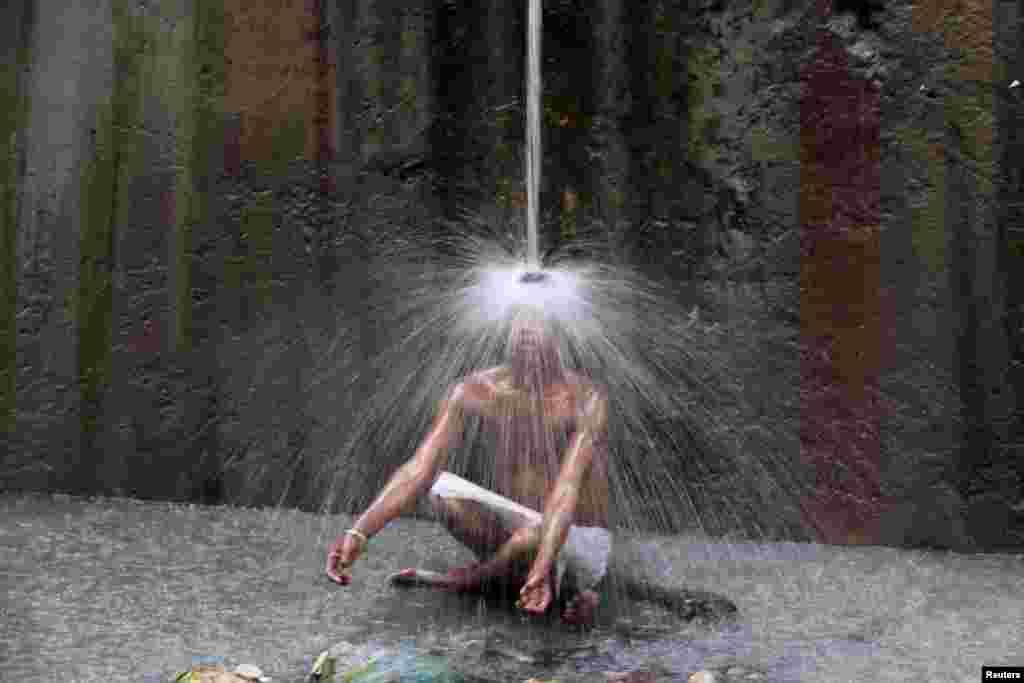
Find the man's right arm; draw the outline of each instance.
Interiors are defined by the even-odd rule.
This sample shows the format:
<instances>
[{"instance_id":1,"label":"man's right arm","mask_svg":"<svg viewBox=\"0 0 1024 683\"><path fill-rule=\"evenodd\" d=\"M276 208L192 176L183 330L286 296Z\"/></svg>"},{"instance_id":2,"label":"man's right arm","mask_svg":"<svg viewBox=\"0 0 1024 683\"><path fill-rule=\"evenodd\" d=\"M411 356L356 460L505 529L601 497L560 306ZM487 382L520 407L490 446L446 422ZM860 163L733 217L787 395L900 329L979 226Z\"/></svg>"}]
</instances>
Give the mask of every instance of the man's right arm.
<instances>
[{"instance_id":1,"label":"man's right arm","mask_svg":"<svg viewBox=\"0 0 1024 683\"><path fill-rule=\"evenodd\" d=\"M449 448L461 432L466 389L463 384L458 384L440 405L432 428L415 453L392 477L376 499L357 521L354 528L370 538L410 506L436 478L444 463Z\"/></svg>"}]
</instances>

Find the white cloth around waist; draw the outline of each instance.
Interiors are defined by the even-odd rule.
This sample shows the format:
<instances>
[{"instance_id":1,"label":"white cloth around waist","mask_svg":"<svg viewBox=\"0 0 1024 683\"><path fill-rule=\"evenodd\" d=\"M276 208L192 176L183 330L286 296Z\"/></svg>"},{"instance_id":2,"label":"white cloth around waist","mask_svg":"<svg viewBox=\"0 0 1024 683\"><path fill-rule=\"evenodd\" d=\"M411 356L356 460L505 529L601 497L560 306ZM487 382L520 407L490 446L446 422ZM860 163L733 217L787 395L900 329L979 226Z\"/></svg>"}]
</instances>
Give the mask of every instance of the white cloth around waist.
<instances>
[{"instance_id":1,"label":"white cloth around waist","mask_svg":"<svg viewBox=\"0 0 1024 683\"><path fill-rule=\"evenodd\" d=\"M581 527L573 525L569 530L566 540L556 559L556 592L560 589L565 572L569 571L577 588L581 590L592 588L602 579L607 570L608 558L611 552L612 536L608 530L600 527ZM522 525L525 518L530 525L540 525L543 519L542 514L448 472L441 472L430 490L430 494L445 498L472 499L498 516L508 529L515 529Z\"/></svg>"}]
</instances>

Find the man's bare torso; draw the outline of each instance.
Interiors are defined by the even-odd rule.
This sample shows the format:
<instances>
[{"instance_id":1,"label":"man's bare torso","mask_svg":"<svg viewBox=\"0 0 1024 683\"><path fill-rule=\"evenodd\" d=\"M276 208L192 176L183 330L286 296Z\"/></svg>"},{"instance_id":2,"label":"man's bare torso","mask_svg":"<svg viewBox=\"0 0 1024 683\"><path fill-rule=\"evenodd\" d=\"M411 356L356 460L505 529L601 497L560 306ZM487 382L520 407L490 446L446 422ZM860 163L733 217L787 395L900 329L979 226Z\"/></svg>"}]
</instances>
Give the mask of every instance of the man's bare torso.
<instances>
[{"instance_id":1,"label":"man's bare torso","mask_svg":"<svg viewBox=\"0 0 1024 683\"><path fill-rule=\"evenodd\" d=\"M557 480L568 445L579 428L585 403L597 388L579 375L567 373L566 380L549 386L540 399L533 399L512 384L510 371L502 366L474 374L464 382L463 411L480 418L481 431L493 461L493 473L490 481L477 483L490 487L497 493L541 512ZM607 454L600 440L593 462L581 488L574 523L581 526L608 526Z\"/></svg>"}]
</instances>

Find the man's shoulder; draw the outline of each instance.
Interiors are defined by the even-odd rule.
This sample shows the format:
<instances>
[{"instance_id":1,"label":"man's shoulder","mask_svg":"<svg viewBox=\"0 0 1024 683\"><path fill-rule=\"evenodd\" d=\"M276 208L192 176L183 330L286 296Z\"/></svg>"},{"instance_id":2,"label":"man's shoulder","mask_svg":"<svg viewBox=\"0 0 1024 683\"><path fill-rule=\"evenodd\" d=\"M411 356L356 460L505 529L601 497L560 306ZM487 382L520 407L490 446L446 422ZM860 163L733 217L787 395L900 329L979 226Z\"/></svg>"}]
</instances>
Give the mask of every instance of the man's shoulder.
<instances>
[{"instance_id":1,"label":"man's shoulder","mask_svg":"<svg viewBox=\"0 0 1024 683\"><path fill-rule=\"evenodd\" d=\"M576 372L566 372L567 382L568 388L579 398L607 398L607 392L605 388L593 379L583 374Z\"/></svg>"},{"instance_id":2,"label":"man's shoulder","mask_svg":"<svg viewBox=\"0 0 1024 683\"><path fill-rule=\"evenodd\" d=\"M584 374L578 371L569 370L565 370L564 375L566 379L566 383L571 387L578 390L594 384L592 380Z\"/></svg>"},{"instance_id":3,"label":"man's shoulder","mask_svg":"<svg viewBox=\"0 0 1024 683\"><path fill-rule=\"evenodd\" d=\"M466 390L479 392L493 389L498 381L507 373L507 369L503 366L495 367L476 371L464 377L459 384Z\"/></svg>"},{"instance_id":4,"label":"man's shoulder","mask_svg":"<svg viewBox=\"0 0 1024 683\"><path fill-rule=\"evenodd\" d=\"M495 386L505 368L500 367L477 371L463 378L455 387L455 395L469 407L477 406L493 399L495 394Z\"/></svg>"},{"instance_id":5,"label":"man's shoulder","mask_svg":"<svg viewBox=\"0 0 1024 683\"><path fill-rule=\"evenodd\" d=\"M581 426L603 431L607 422L608 402L608 396L606 388L590 378L574 372L570 379L570 386L575 398L575 412L577 421Z\"/></svg>"}]
</instances>

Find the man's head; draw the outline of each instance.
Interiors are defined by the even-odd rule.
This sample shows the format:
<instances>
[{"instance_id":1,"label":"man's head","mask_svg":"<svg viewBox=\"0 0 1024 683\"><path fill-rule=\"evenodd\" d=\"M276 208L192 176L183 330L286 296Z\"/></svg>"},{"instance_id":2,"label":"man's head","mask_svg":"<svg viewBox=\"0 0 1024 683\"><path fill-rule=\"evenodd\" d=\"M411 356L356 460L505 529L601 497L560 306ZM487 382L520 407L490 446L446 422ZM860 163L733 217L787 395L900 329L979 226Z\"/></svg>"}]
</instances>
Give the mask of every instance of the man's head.
<instances>
[{"instance_id":1,"label":"man's head","mask_svg":"<svg viewBox=\"0 0 1024 683\"><path fill-rule=\"evenodd\" d=\"M532 393L539 393L546 387L563 379L563 370L560 354L553 334L541 311L531 307L523 307L514 313L508 345L508 358L513 381L517 386L527 389Z\"/></svg>"}]
</instances>

